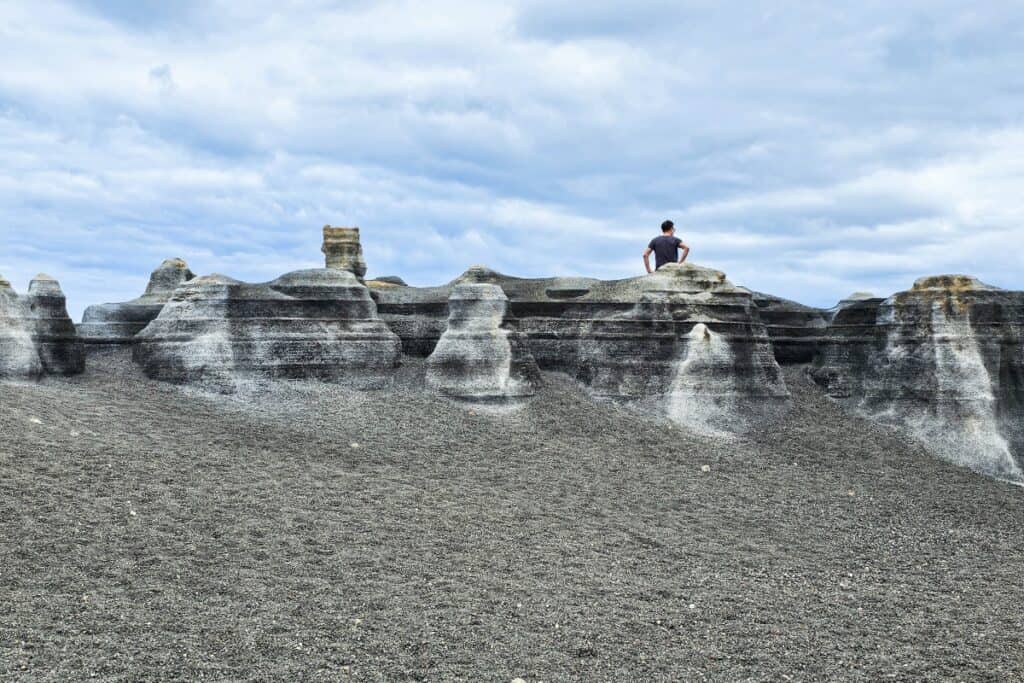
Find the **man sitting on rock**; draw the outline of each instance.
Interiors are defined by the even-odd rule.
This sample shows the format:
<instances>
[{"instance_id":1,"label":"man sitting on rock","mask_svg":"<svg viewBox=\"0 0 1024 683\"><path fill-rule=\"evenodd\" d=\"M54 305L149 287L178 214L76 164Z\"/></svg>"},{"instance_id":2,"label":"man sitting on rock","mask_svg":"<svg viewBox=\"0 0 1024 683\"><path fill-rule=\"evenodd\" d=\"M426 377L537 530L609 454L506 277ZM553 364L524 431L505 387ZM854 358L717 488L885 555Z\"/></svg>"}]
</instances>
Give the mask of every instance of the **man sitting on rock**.
<instances>
[{"instance_id":1,"label":"man sitting on rock","mask_svg":"<svg viewBox=\"0 0 1024 683\"><path fill-rule=\"evenodd\" d=\"M678 263L684 263L689 253L690 249L683 241L675 236L674 222L667 220L661 224L662 235L652 239L643 255L643 260L647 273L652 273L649 257L653 251L655 255L655 269L661 268L665 263L675 263L678 257ZM682 255L680 259L678 252L682 248Z\"/></svg>"}]
</instances>

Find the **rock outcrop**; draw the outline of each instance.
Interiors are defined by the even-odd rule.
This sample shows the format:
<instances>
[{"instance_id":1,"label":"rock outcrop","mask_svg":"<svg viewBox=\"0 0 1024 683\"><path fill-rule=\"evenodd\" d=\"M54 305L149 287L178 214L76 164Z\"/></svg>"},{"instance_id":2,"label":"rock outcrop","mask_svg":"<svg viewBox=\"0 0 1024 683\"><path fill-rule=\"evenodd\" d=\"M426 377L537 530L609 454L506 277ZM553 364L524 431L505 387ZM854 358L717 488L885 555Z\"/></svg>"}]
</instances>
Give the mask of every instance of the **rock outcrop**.
<instances>
[{"instance_id":1,"label":"rock outcrop","mask_svg":"<svg viewBox=\"0 0 1024 683\"><path fill-rule=\"evenodd\" d=\"M836 311L812 373L828 394L861 415L909 429L935 454L985 474L1024 482L1024 294L988 286L969 276L951 275L921 278L908 290L885 299L869 298L848 301Z\"/></svg>"},{"instance_id":2,"label":"rock outcrop","mask_svg":"<svg viewBox=\"0 0 1024 683\"><path fill-rule=\"evenodd\" d=\"M368 268L363 256L358 227L338 227L324 226L322 251L325 255L326 267L330 269L338 269L352 273L362 282Z\"/></svg>"},{"instance_id":3,"label":"rock outcrop","mask_svg":"<svg viewBox=\"0 0 1024 683\"><path fill-rule=\"evenodd\" d=\"M648 276L615 281L575 278L525 279L508 277L483 267L474 267L447 286L430 288L389 288L376 291L380 314L402 339L407 353L429 355L446 327L448 296L456 286L468 283L498 284L510 300L510 308L540 368L566 373L587 386L595 396L628 403L685 421L692 428L708 431L741 431L760 419L784 410L789 396L751 293L729 283L721 272L688 264L670 264ZM726 382L732 395L725 401Z\"/></svg>"},{"instance_id":4,"label":"rock outcrop","mask_svg":"<svg viewBox=\"0 0 1024 683\"><path fill-rule=\"evenodd\" d=\"M498 285L490 284L462 284L454 287L448 301L448 316L447 327L427 361L426 379L429 385L449 397L478 402L503 402L532 396L540 382L540 371L509 311L509 300Z\"/></svg>"},{"instance_id":5,"label":"rock outcrop","mask_svg":"<svg viewBox=\"0 0 1024 683\"><path fill-rule=\"evenodd\" d=\"M401 278L397 276L378 276L366 282L367 286L372 287L387 287L394 286L405 287L409 285Z\"/></svg>"},{"instance_id":6,"label":"rock outcrop","mask_svg":"<svg viewBox=\"0 0 1024 683\"><path fill-rule=\"evenodd\" d=\"M758 292L752 292L754 300L759 310L759 315L767 330L776 360L781 364L799 364L813 362L818 345L825 333L828 321L827 312L786 299Z\"/></svg>"},{"instance_id":7,"label":"rock outcrop","mask_svg":"<svg viewBox=\"0 0 1024 683\"><path fill-rule=\"evenodd\" d=\"M841 300L833 307L824 311L825 319L830 324L841 311L851 306L859 305L863 302L873 300L880 302L885 298L876 297L873 293L860 291L852 293Z\"/></svg>"},{"instance_id":8,"label":"rock outcrop","mask_svg":"<svg viewBox=\"0 0 1024 683\"><path fill-rule=\"evenodd\" d=\"M367 290L352 273L334 269L316 269L291 272L267 283L251 284L216 275L195 278L178 287L158 316L137 335L133 356L149 377L179 383L201 383L229 391L240 381L252 379L307 378L350 383L360 387L379 386L386 382L400 361L400 341L378 317L376 307Z\"/></svg>"},{"instance_id":9,"label":"rock outcrop","mask_svg":"<svg viewBox=\"0 0 1024 683\"><path fill-rule=\"evenodd\" d=\"M83 349L66 309L66 300L58 282L51 277L41 274L31 281L28 292L25 296L19 296L5 279L0 278L0 377L28 378L46 375L73 375L83 371L85 364Z\"/></svg>"},{"instance_id":10,"label":"rock outcrop","mask_svg":"<svg viewBox=\"0 0 1024 683\"><path fill-rule=\"evenodd\" d=\"M133 300L120 303L108 303L89 306L84 313L82 323L77 326L79 335L86 344L121 344L132 343L134 336L155 319L178 286L195 277L184 260L178 258L166 259L151 275L149 282L143 295Z\"/></svg>"}]
</instances>

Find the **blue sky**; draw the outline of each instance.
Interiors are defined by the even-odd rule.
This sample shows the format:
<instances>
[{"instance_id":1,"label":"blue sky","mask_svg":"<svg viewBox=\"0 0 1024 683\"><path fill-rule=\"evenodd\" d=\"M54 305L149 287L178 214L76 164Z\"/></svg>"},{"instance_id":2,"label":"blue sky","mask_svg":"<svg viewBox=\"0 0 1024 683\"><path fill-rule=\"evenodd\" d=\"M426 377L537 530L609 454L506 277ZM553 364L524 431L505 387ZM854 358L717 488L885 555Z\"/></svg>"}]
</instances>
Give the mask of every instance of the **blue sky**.
<instances>
[{"instance_id":1,"label":"blue sky","mask_svg":"<svg viewBox=\"0 0 1024 683\"><path fill-rule=\"evenodd\" d=\"M134 298L161 259L180 255L199 273L219 272L254 282L322 263L319 229L325 224L361 226L370 275L396 274L420 285L446 282L477 262L521 276L578 274L612 279L642 272L640 253L664 217L675 220L697 263L719 268L738 284L826 307L855 289L889 295L926 273L967 272L1005 288L1024 289L1024 11L1017 2L742 2L635 0L629 3L300 1L199 2L0 0L0 271L21 291L40 270L60 279L76 318L87 304Z\"/></svg>"}]
</instances>

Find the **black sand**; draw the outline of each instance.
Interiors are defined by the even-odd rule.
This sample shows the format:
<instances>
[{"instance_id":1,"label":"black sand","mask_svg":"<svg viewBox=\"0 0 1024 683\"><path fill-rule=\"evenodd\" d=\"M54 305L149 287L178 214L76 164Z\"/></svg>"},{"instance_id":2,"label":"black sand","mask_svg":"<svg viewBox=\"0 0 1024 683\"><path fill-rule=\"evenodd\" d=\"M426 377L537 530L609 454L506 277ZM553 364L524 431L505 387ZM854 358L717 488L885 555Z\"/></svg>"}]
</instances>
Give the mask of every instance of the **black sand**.
<instances>
[{"instance_id":1,"label":"black sand","mask_svg":"<svg viewBox=\"0 0 1024 683\"><path fill-rule=\"evenodd\" d=\"M549 374L545 392L513 417L474 411L411 389L350 395L340 387L300 385L228 398L156 384L139 376L123 355L91 360L85 377L0 386L0 680L162 679L267 680L780 680L1024 680L1024 490L939 462L905 437L844 415L795 369L786 376L797 403L791 415L768 434L737 442L709 439L590 400L572 383ZM402 372L411 384L423 368L415 363Z\"/></svg>"}]
</instances>

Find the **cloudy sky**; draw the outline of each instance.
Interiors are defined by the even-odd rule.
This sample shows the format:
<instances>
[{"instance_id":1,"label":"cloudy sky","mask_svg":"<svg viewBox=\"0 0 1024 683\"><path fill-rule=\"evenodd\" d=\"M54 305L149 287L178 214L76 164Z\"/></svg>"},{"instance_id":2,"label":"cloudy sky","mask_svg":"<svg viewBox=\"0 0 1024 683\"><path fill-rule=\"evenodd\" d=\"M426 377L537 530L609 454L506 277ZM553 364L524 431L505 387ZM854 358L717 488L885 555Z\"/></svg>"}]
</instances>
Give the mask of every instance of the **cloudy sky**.
<instances>
[{"instance_id":1,"label":"cloudy sky","mask_svg":"<svg viewBox=\"0 0 1024 683\"><path fill-rule=\"evenodd\" d=\"M288 270L321 265L319 229L325 224L360 226L371 275L397 274L414 284L444 283L476 262L522 277L572 273L612 279L642 272L641 251L664 217L674 219L696 262L724 270L739 284L826 307L854 289L890 294L926 274L967 271L1002 287L1024 289L1024 12L1019 2L735 2L652 0L621 2L324 1L0 0L0 271L20 290L40 270L60 278L76 318L87 304L135 297L161 259L180 255L199 273L221 272L245 280L266 280Z\"/></svg>"}]
</instances>

